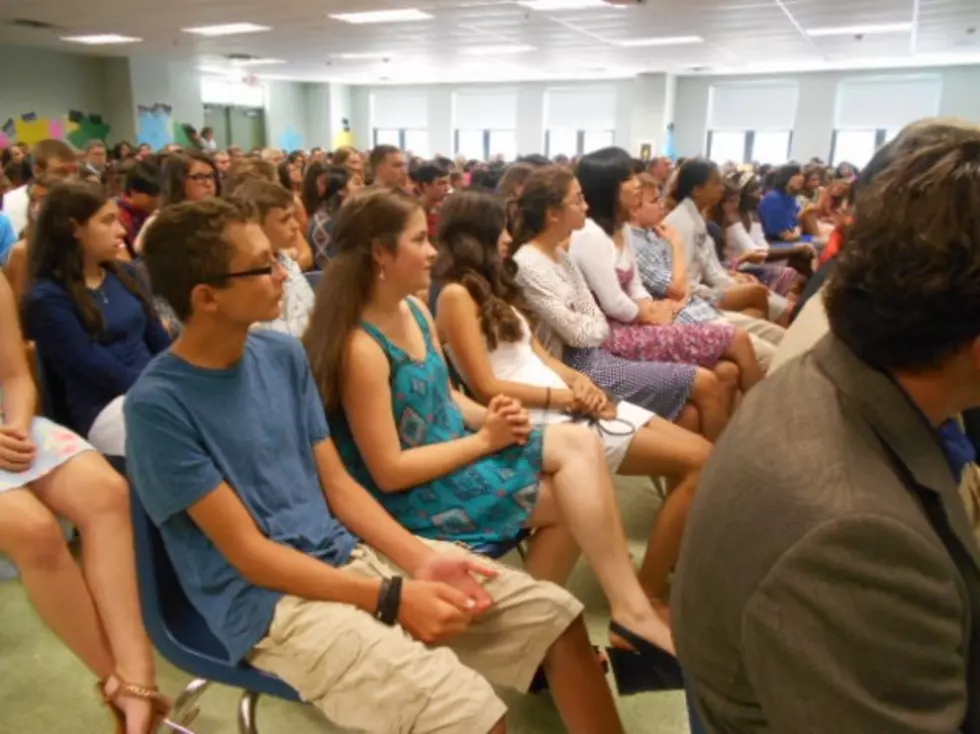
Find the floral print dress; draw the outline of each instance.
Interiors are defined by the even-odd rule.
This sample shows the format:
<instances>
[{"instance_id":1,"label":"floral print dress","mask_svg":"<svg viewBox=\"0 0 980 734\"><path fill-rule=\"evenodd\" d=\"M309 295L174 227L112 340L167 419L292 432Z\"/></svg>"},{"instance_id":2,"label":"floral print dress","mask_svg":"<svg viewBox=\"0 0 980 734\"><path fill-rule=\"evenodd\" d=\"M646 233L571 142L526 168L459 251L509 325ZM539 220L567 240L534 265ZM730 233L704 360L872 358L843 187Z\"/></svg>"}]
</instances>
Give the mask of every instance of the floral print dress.
<instances>
[{"instance_id":1,"label":"floral print dress","mask_svg":"<svg viewBox=\"0 0 980 734\"><path fill-rule=\"evenodd\" d=\"M77 455L93 449L91 445L72 431L42 417L35 417L31 427L31 436L37 450L36 458L30 468L24 472L16 473L0 469L0 493L24 487L30 483L43 477Z\"/></svg>"}]
</instances>

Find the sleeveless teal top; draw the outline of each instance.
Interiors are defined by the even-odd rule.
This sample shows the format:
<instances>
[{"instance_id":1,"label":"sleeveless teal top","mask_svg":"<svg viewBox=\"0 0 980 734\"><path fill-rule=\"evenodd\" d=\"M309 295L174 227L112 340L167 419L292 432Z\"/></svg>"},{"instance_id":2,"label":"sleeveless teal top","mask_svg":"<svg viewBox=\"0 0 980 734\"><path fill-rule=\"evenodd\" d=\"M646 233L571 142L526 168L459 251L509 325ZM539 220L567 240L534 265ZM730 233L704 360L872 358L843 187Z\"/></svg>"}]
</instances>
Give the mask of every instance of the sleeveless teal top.
<instances>
[{"instance_id":1,"label":"sleeveless teal top","mask_svg":"<svg viewBox=\"0 0 980 734\"><path fill-rule=\"evenodd\" d=\"M419 536L474 545L512 541L527 525L538 497L542 465L543 433L536 428L526 446L513 446L430 482L402 492L384 493L375 484L357 447L344 414L340 412L331 418L332 435L349 472L407 529ZM392 409L402 449L448 442L471 434L451 393L447 366L434 344L428 320L411 298L408 303L425 338L426 356L424 360L415 360L370 323L362 322L361 327L378 342L388 357L391 369Z\"/></svg>"}]
</instances>

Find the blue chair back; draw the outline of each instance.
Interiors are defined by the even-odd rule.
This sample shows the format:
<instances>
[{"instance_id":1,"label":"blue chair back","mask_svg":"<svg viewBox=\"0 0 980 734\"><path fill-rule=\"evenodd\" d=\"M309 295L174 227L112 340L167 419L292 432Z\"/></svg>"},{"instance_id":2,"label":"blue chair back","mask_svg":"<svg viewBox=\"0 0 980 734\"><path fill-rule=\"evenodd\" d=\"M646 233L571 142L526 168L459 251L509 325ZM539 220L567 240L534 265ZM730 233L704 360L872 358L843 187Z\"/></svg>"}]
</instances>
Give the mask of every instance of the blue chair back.
<instances>
[{"instance_id":1,"label":"blue chair back","mask_svg":"<svg viewBox=\"0 0 980 734\"><path fill-rule=\"evenodd\" d=\"M228 662L226 649L211 632L205 620L189 602L179 582L158 530L147 514L136 492L131 491L131 500L141 605L145 623L150 639L163 657L180 669L196 677L266 695L272 695L291 701L300 701L296 692L281 680L242 663L235 665ZM122 461L111 460L114 466L125 474L125 465Z\"/></svg>"}]
</instances>

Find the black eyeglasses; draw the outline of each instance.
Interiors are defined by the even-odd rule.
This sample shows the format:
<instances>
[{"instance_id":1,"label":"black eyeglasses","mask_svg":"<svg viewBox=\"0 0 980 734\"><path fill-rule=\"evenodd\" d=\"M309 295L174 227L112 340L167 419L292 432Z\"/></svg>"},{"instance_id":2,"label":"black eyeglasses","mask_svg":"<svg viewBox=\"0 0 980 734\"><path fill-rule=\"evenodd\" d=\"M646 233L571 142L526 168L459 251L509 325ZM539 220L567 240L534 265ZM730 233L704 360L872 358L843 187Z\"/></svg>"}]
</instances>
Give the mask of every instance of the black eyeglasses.
<instances>
[{"instance_id":1,"label":"black eyeglasses","mask_svg":"<svg viewBox=\"0 0 980 734\"><path fill-rule=\"evenodd\" d=\"M217 275L202 279L201 283L208 284L220 284L226 280L231 279L271 275L280 267L277 263L265 266L241 271L236 271Z\"/></svg>"}]
</instances>

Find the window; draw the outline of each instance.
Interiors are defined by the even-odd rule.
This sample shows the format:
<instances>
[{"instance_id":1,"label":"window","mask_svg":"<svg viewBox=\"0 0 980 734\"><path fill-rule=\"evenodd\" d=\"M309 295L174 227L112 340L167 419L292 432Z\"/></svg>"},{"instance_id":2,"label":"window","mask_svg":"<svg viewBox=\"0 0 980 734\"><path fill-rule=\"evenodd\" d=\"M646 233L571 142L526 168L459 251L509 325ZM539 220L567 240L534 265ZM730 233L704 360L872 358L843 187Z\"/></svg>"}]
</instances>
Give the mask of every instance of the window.
<instances>
[{"instance_id":1,"label":"window","mask_svg":"<svg viewBox=\"0 0 980 734\"><path fill-rule=\"evenodd\" d=\"M393 145L422 157L431 156L428 128L428 99L426 93L400 89L385 89L370 93L370 116L374 140L374 145L386 144Z\"/></svg>"},{"instance_id":2,"label":"window","mask_svg":"<svg viewBox=\"0 0 980 734\"><path fill-rule=\"evenodd\" d=\"M411 129L374 128L374 145L392 145L415 156L426 158L430 156L429 145L429 130Z\"/></svg>"},{"instance_id":3,"label":"window","mask_svg":"<svg viewBox=\"0 0 980 734\"><path fill-rule=\"evenodd\" d=\"M918 74L869 77L844 80L838 84L835 111L835 123L831 146L831 162L835 165L845 161L860 167L866 165L877 150L896 135L906 125L916 120L938 115L942 91L942 78L934 74Z\"/></svg>"},{"instance_id":4,"label":"window","mask_svg":"<svg viewBox=\"0 0 980 734\"><path fill-rule=\"evenodd\" d=\"M612 87L576 87L548 89L545 94L545 127L546 131L545 154L552 158L558 155L572 156L585 154L614 144L615 134L616 90Z\"/></svg>"},{"instance_id":5,"label":"window","mask_svg":"<svg viewBox=\"0 0 980 734\"><path fill-rule=\"evenodd\" d=\"M457 91L453 96L453 117L457 155L464 155L469 159L486 160L497 155L503 155L506 161L517 157L516 129L517 125L517 95L515 91L474 89Z\"/></svg>"},{"instance_id":6,"label":"window","mask_svg":"<svg viewBox=\"0 0 980 734\"><path fill-rule=\"evenodd\" d=\"M402 149L422 158L428 158L432 155L429 143L429 135L428 130L405 129L402 138L403 142Z\"/></svg>"},{"instance_id":7,"label":"window","mask_svg":"<svg viewBox=\"0 0 980 734\"><path fill-rule=\"evenodd\" d=\"M717 132L711 131L709 135L708 150L708 157L717 163L721 164L731 161L737 163L746 163L746 132Z\"/></svg>"},{"instance_id":8,"label":"window","mask_svg":"<svg viewBox=\"0 0 980 734\"><path fill-rule=\"evenodd\" d=\"M583 133L582 153L587 153L614 145L614 139L615 135L613 130L594 131L585 130Z\"/></svg>"},{"instance_id":9,"label":"window","mask_svg":"<svg viewBox=\"0 0 980 734\"><path fill-rule=\"evenodd\" d=\"M375 129L374 142L374 146L383 145L391 145L402 148L401 135L401 131L396 129Z\"/></svg>"},{"instance_id":10,"label":"window","mask_svg":"<svg viewBox=\"0 0 980 734\"><path fill-rule=\"evenodd\" d=\"M738 163L753 161L782 164L790 159L791 132L794 128L799 100L799 87L796 82L774 81L723 83L712 85L709 90L708 135L708 157L719 163L731 161Z\"/></svg>"},{"instance_id":11,"label":"window","mask_svg":"<svg viewBox=\"0 0 980 734\"><path fill-rule=\"evenodd\" d=\"M546 137L545 155L552 159L559 155L570 157L580 154L579 141L579 132L571 129L556 128L547 130Z\"/></svg>"},{"instance_id":12,"label":"window","mask_svg":"<svg viewBox=\"0 0 980 734\"><path fill-rule=\"evenodd\" d=\"M469 160L486 160L486 153L484 139L484 131L480 130L456 130L456 156L463 155Z\"/></svg>"},{"instance_id":13,"label":"window","mask_svg":"<svg viewBox=\"0 0 980 734\"><path fill-rule=\"evenodd\" d=\"M752 138L749 157L751 161L756 161L763 164L782 164L790 160L791 131L756 131L749 134Z\"/></svg>"},{"instance_id":14,"label":"window","mask_svg":"<svg viewBox=\"0 0 980 734\"><path fill-rule=\"evenodd\" d=\"M468 159L479 160L487 160L500 154L507 161L513 161L517 156L516 130L456 130L455 144L456 156L463 155Z\"/></svg>"},{"instance_id":15,"label":"window","mask_svg":"<svg viewBox=\"0 0 980 734\"><path fill-rule=\"evenodd\" d=\"M847 162L860 168L865 166L885 141L886 129L867 129L865 130L836 130L833 135L831 155L831 164L836 166L843 162Z\"/></svg>"},{"instance_id":16,"label":"window","mask_svg":"<svg viewBox=\"0 0 980 734\"><path fill-rule=\"evenodd\" d=\"M505 161L514 161L517 157L517 139L515 130L490 130L488 135L489 147L489 153L491 157L502 156Z\"/></svg>"}]
</instances>

